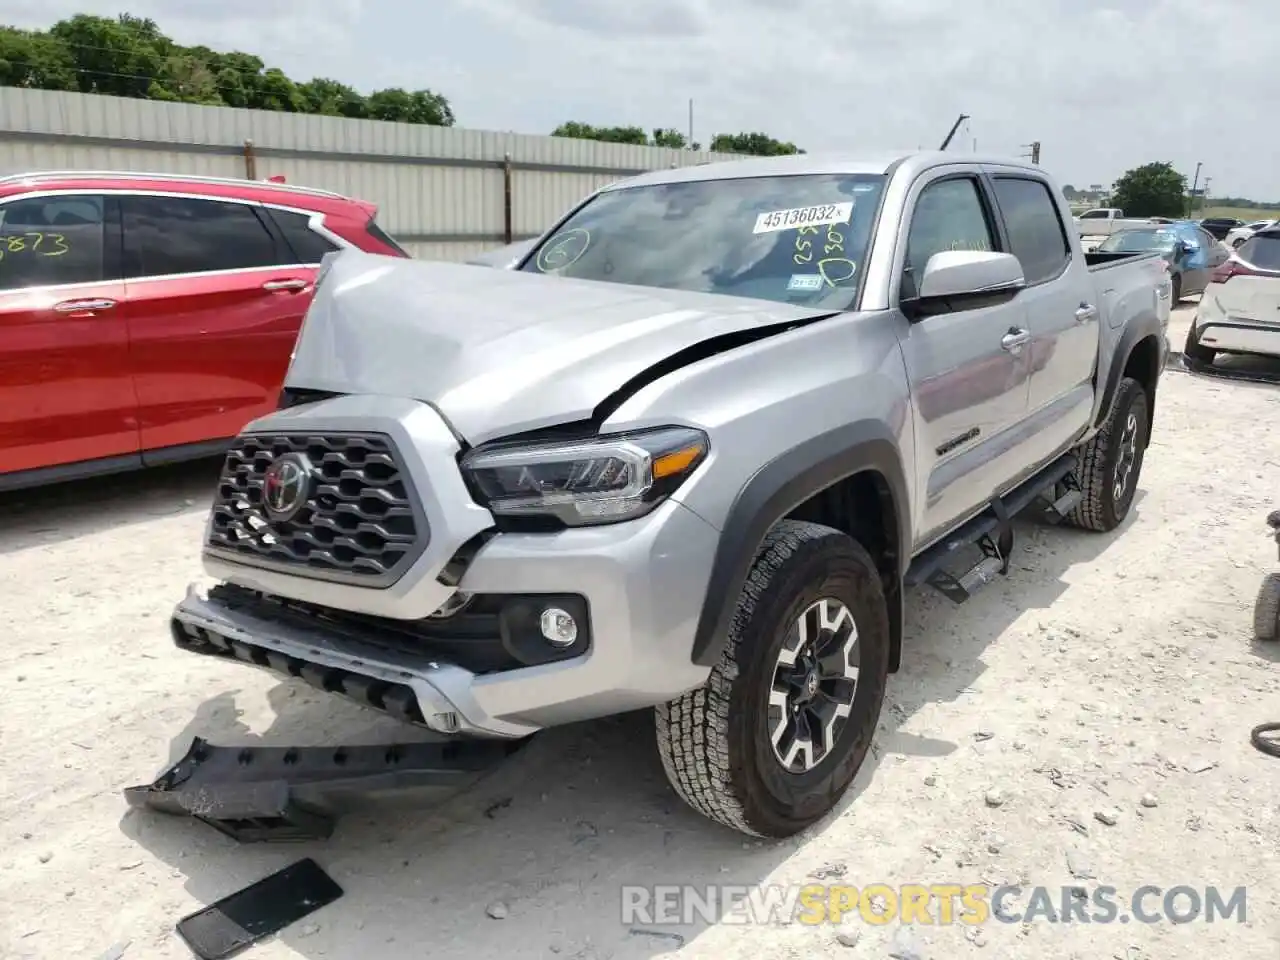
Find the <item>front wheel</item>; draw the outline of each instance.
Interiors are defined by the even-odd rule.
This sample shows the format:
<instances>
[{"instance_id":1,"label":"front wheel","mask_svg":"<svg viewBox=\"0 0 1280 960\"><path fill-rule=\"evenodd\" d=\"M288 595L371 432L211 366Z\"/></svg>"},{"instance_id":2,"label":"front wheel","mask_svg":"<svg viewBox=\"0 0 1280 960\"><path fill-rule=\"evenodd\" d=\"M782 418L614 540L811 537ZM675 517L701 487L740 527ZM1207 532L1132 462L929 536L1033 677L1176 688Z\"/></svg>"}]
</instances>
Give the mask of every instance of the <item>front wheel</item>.
<instances>
[{"instance_id":1,"label":"front wheel","mask_svg":"<svg viewBox=\"0 0 1280 960\"><path fill-rule=\"evenodd\" d=\"M772 838L790 837L821 819L838 803L866 758L879 717L887 683L890 644L887 606L876 564L859 543L837 530L813 523L783 520L767 534L742 591L722 656L703 687L657 709L657 740L664 768L675 791L696 811L744 834Z\"/></svg>"},{"instance_id":2,"label":"front wheel","mask_svg":"<svg viewBox=\"0 0 1280 960\"><path fill-rule=\"evenodd\" d=\"M1120 381L1110 413L1099 432L1077 452L1080 461L1078 472L1083 499L1067 518L1071 524L1084 529L1102 532L1113 530L1123 522L1132 504L1144 459L1150 425L1149 398L1141 384L1130 376Z\"/></svg>"},{"instance_id":3,"label":"front wheel","mask_svg":"<svg viewBox=\"0 0 1280 960\"><path fill-rule=\"evenodd\" d=\"M1171 304L1176 307L1182 301L1182 279L1180 275L1175 274L1172 278L1171 283Z\"/></svg>"}]
</instances>

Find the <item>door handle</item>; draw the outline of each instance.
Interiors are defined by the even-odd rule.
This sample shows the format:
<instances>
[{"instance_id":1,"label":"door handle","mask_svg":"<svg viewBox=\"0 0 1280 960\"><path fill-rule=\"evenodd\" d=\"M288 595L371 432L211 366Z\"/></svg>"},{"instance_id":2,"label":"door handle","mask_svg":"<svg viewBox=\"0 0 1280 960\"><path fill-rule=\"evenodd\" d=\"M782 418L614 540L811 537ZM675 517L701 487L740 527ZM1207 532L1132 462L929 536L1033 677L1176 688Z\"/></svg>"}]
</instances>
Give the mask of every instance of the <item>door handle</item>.
<instances>
[{"instance_id":1,"label":"door handle","mask_svg":"<svg viewBox=\"0 0 1280 960\"><path fill-rule=\"evenodd\" d=\"M117 301L101 297L100 299L86 299L62 301L54 305L53 310L59 313L80 316L92 316L98 311L103 311L115 308Z\"/></svg>"},{"instance_id":2,"label":"door handle","mask_svg":"<svg viewBox=\"0 0 1280 960\"><path fill-rule=\"evenodd\" d=\"M1004 335L1001 340L1001 348L1013 354L1020 352L1021 348L1030 341L1031 337L1030 332L1024 329L1014 328Z\"/></svg>"},{"instance_id":3,"label":"door handle","mask_svg":"<svg viewBox=\"0 0 1280 960\"><path fill-rule=\"evenodd\" d=\"M1084 323L1089 322L1097 318L1098 314L1097 308L1088 303L1081 303L1079 307L1075 312L1075 318L1078 323Z\"/></svg>"},{"instance_id":4,"label":"door handle","mask_svg":"<svg viewBox=\"0 0 1280 960\"><path fill-rule=\"evenodd\" d=\"M300 290L304 289L310 285L310 281L302 279L285 279L281 280L267 281L262 285L262 289L268 291L287 291Z\"/></svg>"}]
</instances>

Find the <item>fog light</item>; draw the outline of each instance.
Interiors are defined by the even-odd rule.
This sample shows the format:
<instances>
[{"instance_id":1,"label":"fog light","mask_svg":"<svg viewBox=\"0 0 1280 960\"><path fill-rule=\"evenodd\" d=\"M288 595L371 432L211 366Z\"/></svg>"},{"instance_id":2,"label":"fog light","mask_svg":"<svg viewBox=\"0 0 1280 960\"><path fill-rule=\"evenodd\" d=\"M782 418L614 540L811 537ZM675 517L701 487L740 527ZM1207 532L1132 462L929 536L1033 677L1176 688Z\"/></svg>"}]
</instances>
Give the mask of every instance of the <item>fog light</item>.
<instances>
[{"instance_id":1,"label":"fog light","mask_svg":"<svg viewBox=\"0 0 1280 960\"><path fill-rule=\"evenodd\" d=\"M543 610L540 616L540 629L544 638L554 646L563 648L570 646L576 641L578 634L578 626L573 616L563 609L555 607L550 607Z\"/></svg>"}]
</instances>

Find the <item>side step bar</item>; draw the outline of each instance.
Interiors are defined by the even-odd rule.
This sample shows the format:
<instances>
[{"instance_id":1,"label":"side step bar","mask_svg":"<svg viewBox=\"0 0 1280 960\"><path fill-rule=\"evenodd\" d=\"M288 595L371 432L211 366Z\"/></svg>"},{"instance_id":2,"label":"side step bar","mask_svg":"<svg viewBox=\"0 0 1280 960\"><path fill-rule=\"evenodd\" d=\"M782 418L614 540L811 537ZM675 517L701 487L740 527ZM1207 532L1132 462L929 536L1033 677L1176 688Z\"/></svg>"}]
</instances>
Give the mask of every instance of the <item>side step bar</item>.
<instances>
[{"instance_id":1,"label":"side step bar","mask_svg":"<svg viewBox=\"0 0 1280 960\"><path fill-rule=\"evenodd\" d=\"M1003 497L993 500L986 510L960 527L956 531L915 558L903 581L909 586L928 584L956 603L962 603L997 576L1007 574L1013 543L1012 519L1039 502L1047 520L1055 523L1066 517L1081 501L1083 496L1075 475L1078 461L1074 454L1066 454ZM983 552L983 558L958 577L944 569L960 549L976 544Z\"/></svg>"},{"instance_id":2,"label":"side step bar","mask_svg":"<svg viewBox=\"0 0 1280 960\"><path fill-rule=\"evenodd\" d=\"M479 740L340 747L218 747L196 736L186 755L150 784L126 788L123 794L130 807L195 818L240 842L317 840L331 836L341 801L349 796L402 789L433 787L457 791L473 784L528 742Z\"/></svg>"}]
</instances>

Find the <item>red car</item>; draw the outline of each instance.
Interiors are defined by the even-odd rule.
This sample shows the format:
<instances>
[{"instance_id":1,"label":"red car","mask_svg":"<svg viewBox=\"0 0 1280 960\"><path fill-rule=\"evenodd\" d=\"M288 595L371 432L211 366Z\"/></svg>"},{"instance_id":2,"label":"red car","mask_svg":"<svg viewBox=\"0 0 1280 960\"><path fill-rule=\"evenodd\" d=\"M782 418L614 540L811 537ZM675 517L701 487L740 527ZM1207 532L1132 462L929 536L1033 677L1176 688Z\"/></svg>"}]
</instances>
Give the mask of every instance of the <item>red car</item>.
<instances>
[{"instance_id":1,"label":"red car","mask_svg":"<svg viewBox=\"0 0 1280 960\"><path fill-rule=\"evenodd\" d=\"M65 172L0 177L0 490L213 455L250 420L274 409L322 255L345 246L398 257L408 255L375 224L375 205L324 191L268 182L152 174Z\"/></svg>"}]
</instances>

